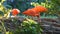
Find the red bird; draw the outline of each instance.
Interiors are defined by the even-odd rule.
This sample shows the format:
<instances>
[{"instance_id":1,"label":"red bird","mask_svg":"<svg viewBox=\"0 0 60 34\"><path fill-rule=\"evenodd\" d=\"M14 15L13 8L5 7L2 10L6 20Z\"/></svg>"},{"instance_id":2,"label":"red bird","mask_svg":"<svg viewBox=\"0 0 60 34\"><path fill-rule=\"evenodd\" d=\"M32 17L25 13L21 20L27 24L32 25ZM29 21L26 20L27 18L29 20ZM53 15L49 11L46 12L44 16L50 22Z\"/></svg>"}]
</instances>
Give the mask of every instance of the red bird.
<instances>
[{"instance_id":1,"label":"red bird","mask_svg":"<svg viewBox=\"0 0 60 34\"><path fill-rule=\"evenodd\" d=\"M42 12L48 11L47 10L45 7L41 6L36 6L36 7L29 9L23 12L23 14L31 16L35 16Z\"/></svg>"},{"instance_id":2,"label":"red bird","mask_svg":"<svg viewBox=\"0 0 60 34\"><path fill-rule=\"evenodd\" d=\"M46 10L48 9L42 6L36 6L35 9L37 11L44 12L48 11Z\"/></svg>"},{"instance_id":3,"label":"red bird","mask_svg":"<svg viewBox=\"0 0 60 34\"><path fill-rule=\"evenodd\" d=\"M29 9L23 12L23 14L30 16L38 16L39 14L34 11L35 10Z\"/></svg>"},{"instance_id":4,"label":"red bird","mask_svg":"<svg viewBox=\"0 0 60 34\"><path fill-rule=\"evenodd\" d=\"M42 12L46 12L47 10L48 9L42 6L37 6L31 9L37 13L37 14Z\"/></svg>"},{"instance_id":5,"label":"red bird","mask_svg":"<svg viewBox=\"0 0 60 34\"><path fill-rule=\"evenodd\" d=\"M15 8L15 9L12 10L12 15L15 16L21 12L19 10Z\"/></svg>"},{"instance_id":6,"label":"red bird","mask_svg":"<svg viewBox=\"0 0 60 34\"><path fill-rule=\"evenodd\" d=\"M40 13L43 12L47 11L47 10L45 7L41 6L36 6L36 7L29 9L23 12L23 14L30 16L33 16L36 17L34 16L38 17L38 22L40 19Z\"/></svg>"},{"instance_id":7,"label":"red bird","mask_svg":"<svg viewBox=\"0 0 60 34\"><path fill-rule=\"evenodd\" d=\"M48 9L42 6L37 6L32 9L35 10L36 13L39 13L38 20L38 22L41 22L40 17L40 13L42 12L46 12L47 10Z\"/></svg>"}]
</instances>

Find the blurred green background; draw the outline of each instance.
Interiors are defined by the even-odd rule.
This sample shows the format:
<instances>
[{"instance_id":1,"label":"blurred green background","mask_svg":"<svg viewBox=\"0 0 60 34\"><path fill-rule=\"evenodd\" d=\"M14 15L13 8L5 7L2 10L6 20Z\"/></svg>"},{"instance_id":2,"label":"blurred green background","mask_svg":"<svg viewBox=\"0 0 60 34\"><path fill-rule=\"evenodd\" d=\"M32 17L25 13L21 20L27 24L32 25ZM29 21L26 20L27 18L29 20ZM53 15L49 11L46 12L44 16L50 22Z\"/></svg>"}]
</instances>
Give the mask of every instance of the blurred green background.
<instances>
[{"instance_id":1,"label":"blurred green background","mask_svg":"<svg viewBox=\"0 0 60 34\"><path fill-rule=\"evenodd\" d=\"M4 11L8 12L7 10L10 9L16 8L20 10L21 12L19 15L22 15L22 12L26 10L30 8L32 8L37 5L37 6L40 5L45 7L48 8L48 12L44 13L41 13L41 16L45 17L49 17L47 16L51 17L55 16L53 17L59 17L60 13L60 0L0 0L0 2L5 8L3 9L7 9ZM1 9L0 11L1 13ZM4 2L1 2L2 1ZM1 7L2 7L2 6L1 5ZM5 13L6 12L4 12L4 13Z\"/></svg>"},{"instance_id":2,"label":"blurred green background","mask_svg":"<svg viewBox=\"0 0 60 34\"><path fill-rule=\"evenodd\" d=\"M3 17L4 16L4 17L7 17L10 12L13 8L16 8L19 9L21 12L19 15L21 17L24 16L22 13L23 12L26 10L30 8L32 8L36 6L39 6L40 5L46 7L48 10L47 12L44 13L41 13L41 18L56 18L57 17L60 18L60 0L0 0L0 17ZM37 34L38 33L39 34L42 30L40 26L40 24L35 24L36 23L38 23L32 20L26 20L22 22L22 26L18 19L11 19L9 20L8 18L7 21L6 20L1 20L1 24L0 25L1 27L0 28L1 28L0 31L1 31L1 29L4 30L4 32L6 32L6 30L4 29L8 23L8 26L7 29L9 29L10 31L7 31L8 34L10 32L15 34L17 34L17 33L20 34L20 33L23 33L24 34L24 33L27 33L28 34L27 32L29 31L29 33L31 34L31 33ZM17 28L15 29L16 31L13 30L13 31L9 29L9 25L11 26L11 29L13 28ZM21 26L21 29L20 29L20 26ZM11 26L12 24L13 26ZM5 23L6 22L6 24ZM1 25L2 24L2 26ZM13 31L15 31L13 32ZM31 31L33 31L31 32ZM23 32L25 32L23 33ZM11 22L11 23L10 23ZM14 24L14 25L13 24ZM37 31L37 32L36 32Z\"/></svg>"}]
</instances>

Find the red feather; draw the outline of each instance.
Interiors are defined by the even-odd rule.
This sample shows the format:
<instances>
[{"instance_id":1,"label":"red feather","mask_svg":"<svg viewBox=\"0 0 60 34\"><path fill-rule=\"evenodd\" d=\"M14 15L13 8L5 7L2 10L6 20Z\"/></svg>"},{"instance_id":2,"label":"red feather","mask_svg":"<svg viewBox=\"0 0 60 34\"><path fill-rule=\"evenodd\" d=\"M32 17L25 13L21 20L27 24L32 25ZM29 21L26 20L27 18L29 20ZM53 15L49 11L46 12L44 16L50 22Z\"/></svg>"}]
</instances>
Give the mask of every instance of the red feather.
<instances>
[{"instance_id":1,"label":"red feather","mask_svg":"<svg viewBox=\"0 0 60 34\"><path fill-rule=\"evenodd\" d=\"M17 9L13 9L12 12L13 17L14 16L20 13L21 12Z\"/></svg>"}]
</instances>

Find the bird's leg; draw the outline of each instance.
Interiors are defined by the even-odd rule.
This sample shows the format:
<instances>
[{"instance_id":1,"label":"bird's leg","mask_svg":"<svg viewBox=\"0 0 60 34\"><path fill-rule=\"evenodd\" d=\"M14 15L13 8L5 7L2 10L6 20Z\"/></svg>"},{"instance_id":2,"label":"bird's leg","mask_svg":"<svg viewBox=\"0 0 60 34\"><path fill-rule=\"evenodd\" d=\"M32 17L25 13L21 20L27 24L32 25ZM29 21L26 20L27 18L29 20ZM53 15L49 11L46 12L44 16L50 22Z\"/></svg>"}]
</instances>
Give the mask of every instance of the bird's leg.
<instances>
[{"instance_id":1,"label":"bird's leg","mask_svg":"<svg viewBox=\"0 0 60 34\"><path fill-rule=\"evenodd\" d=\"M32 17L32 21L34 19L33 15Z\"/></svg>"},{"instance_id":2,"label":"bird's leg","mask_svg":"<svg viewBox=\"0 0 60 34\"><path fill-rule=\"evenodd\" d=\"M41 22L40 15L40 13L38 17L37 15L38 21L39 22Z\"/></svg>"},{"instance_id":3,"label":"bird's leg","mask_svg":"<svg viewBox=\"0 0 60 34\"><path fill-rule=\"evenodd\" d=\"M41 22L40 15L38 18L38 22Z\"/></svg>"}]
</instances>

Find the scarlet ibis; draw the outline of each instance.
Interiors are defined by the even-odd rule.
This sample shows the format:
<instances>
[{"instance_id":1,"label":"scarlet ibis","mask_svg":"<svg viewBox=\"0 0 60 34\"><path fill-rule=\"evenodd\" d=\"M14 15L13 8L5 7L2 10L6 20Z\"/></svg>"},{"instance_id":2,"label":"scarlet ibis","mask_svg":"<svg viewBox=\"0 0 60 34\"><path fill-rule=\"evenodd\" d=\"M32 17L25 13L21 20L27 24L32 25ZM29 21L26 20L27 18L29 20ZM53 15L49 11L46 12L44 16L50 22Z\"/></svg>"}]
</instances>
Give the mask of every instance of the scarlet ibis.
<instances>
[{"instance_id":1,"label":"scarlet ibis","mask_svg":"<svg viewBox=\"0 0 60 34\"><path fill-rule=\"evenodd\" d=\"M42 6L36 6L32 9L36 11L35 12L40 14L41 12L46 12L47 10L48 9ZM40 20L41 22L40 17L40 15L38 17L38 22Z\"/></svg>"},{"instance_id":2,"label":"scarlet ibis","mask_svg":"<svg viewBox=\"0 0 60 34\"><path fill-rule=\"evenodd\" d=\"M36 6L35 9L37 11L44 12L48 11L46 10L48 9L42 6Z\"/></svg>"},{"instance_id":3,"label":"scarlet ibis","mask_svg":"<svg viewBox=\"0 0 60 34\"><path fill-rule=\"evenodd\" d=\"M25 11L22 13L29 16L38 16L38 13L37 13L31 9L29 9Z\"/></svg>"},{"instance_id":4,"label":"scarlet ibis","mask_svg":"<svg viewBox=\"0 0 60 34\"><path fill-rule=\"evenodd\" d=\"M15 16L20 13L20 10L19 10L15 8L13 9L12 10L12 15Z\"/></svg>"},{"instance_id":5,"label":"scarlet ibis","mask_svg":"<svg viewBox=\"0 0 60 34\"><path fill-rule=\"evenodd\" d=\"M23 14L30 16L32 16L32 20L34 17L39 17L39 13L36 13L36 11L32 9L29 9L23 12Z\"/></svg>"},{"instance_id":6,"label":"scarlet ibis","mask_svg":"<svg viewBox=\"0 0 60 34\"><path fill-rule=\"evenodd\" d=\"M42 12L48 11L47 10L45 7L41 6L37 6L31 9L29 9L23 12L23 14L30 16L35 16L33 17L37 16L38 18L38 22L40 19L40 15L38 15Z\"/></svg>"}]
</instances>

